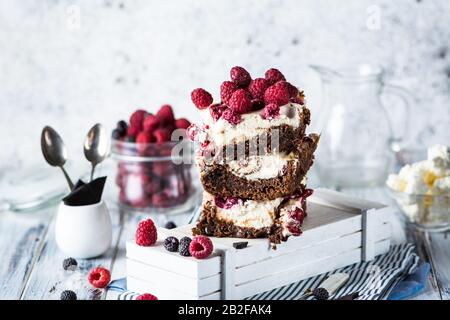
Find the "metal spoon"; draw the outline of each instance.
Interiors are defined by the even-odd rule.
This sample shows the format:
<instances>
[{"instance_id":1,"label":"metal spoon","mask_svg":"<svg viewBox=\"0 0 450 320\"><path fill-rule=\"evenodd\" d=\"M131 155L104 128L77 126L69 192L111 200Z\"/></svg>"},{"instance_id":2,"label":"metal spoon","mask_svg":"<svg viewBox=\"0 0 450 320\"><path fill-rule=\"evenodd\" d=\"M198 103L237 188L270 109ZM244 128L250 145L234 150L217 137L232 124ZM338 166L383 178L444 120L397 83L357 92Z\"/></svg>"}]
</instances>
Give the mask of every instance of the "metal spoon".
<instances>
[{"instance_id":1,"label":"metal spoon","mask_svg":"<svg viewBox=\"0 0 450 320\"><path fill-rule=\"evenodd\" d=\"M48 164L52 166L59 167L61 168L69 186L70 190L73 190L73 183L70 178L63 166L66 162L67 158L67 151L64 143L62 139L58 133L50 126L46 126L42 131L41 138L41 149L44 157Z\"/></svg>"},{"instance_id":2,"label":"metal spoon","mask_svg":"<svg viewBox=\"0 0 450 320\"><path fill-rule=\"evenodd\" d=\"M105 128L100 124L95 124L89 131L86 137L84 145L84 153L87 160L91 162L92 166L91 174L90 179L92 182L94 174L95 167L100 163L108 156L110 148L110 141L109 136Z\"/></svg>"}]
</instances>

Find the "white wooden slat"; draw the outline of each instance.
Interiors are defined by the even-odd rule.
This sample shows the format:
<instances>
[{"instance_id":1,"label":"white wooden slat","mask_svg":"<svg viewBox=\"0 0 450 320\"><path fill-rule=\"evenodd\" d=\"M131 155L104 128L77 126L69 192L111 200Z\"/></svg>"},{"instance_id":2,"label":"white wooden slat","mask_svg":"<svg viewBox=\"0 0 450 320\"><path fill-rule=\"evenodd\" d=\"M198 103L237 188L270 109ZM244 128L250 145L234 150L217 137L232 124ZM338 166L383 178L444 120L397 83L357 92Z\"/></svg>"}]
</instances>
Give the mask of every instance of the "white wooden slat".
<instances>
[{"instance_id":1,"label":"white wooden slat","mask_svg":"<svg viewBox=\"0 0 450 320\"><path fill-rule=\"evenodd\" d=\"M362 250L361 261L368 261L372 260L375 256L374 239L374 229L375 227L371 210L366 210L368 211L363 211L362 216Z\"/></svg>"},{"instance_id":2,"label":"white wooden slat","mask_svg":"<svg viewBox=\"0 0 450 320\"><path fill-rule=\"evenodd\" d=\"M347 252L361 247L362 233L357 232L338 238L323 242L307 247L300 248L299 250L272 258L269 258L246 266L240 267L236 269L236 282L239 284L268 276L276 270L280 272L299 266L306 264L311 261L318 261L331 256L335 256L340 253ZM390 226L387 223L376 230L375 241L381 241L389 238L390 234Z\"/></svg>"},{"instance_id":3,"label":"white wooden slat","mask_svg":"<svg viewBox=\"0 0 450 320\"><path fill-rule=\"evenodd\" d=\"M235 298L236 273L236 249L232 247L233 248L224 249L222 255L222 259L221 290L221 299L230 300Z\"/></svg>"},{"instance_id":4,"label":"white wooden slat","mask_svg":"<svg viewBox=\"0 0 450 320\"><path fill-rule=\"evenodd\" d=\"M220 255L216 252L214 255L202 260L198 260L192 257L184 257L177 253L168 252L163 246L162 243L158 243L150 247L142 247L137 245L133 242L127 242L127 258L128 258L156 267L162 268L172 272L181 274L192 278L201 279L220 273Z\"/></svg>"},{"instance_id":5,"label":"white wooden slat","mask_svg":"<svg viewBox=\"0 0 450 320\"><path fill-rule=\"evenodd\" d=\"M277 250L273 250L267 239L251 239L229 238L213 238L214 242L225 246L232 247L233 242L248 241L247 248L236 251L236 255L237 267L243 266L253 263L258 260L280 255L287 252L291 252L296 250L300 247L309 246L313 243L321 242L325 239L330 239L337 238L345 234L353 233L361 230L361 220L360 216L349 215L345 212L341 215L347 219L338 221L331 226L320 223L324 221L323 217L330 219L335 211L339 214L342 212L329 208L322 214L311 212L305 220L304 226L306 230L300 237L291 237L287 242L277 245ZM193 225L188 225L178 229L179 232L188 235Z\"/></svg>"},{"instance_id":6,"label":"white wooden slat","mask_svg":"<svg viewBox=\"0 0 450 320\"><path fill-rule=\"evenodd\" d=\"M171 288L185 293L190 295L201 296L209 294L221 290L221 274L217 274L207 278L200 279L184 276L180 274L154 267L131 259L127 259L127 276L136 277L134 278L144 279L156 285ZM128 289L132 291L135 289L128 284ZM183 268L183 264L178 264L178 268Z\"/></svg>"},{"instance_id":7,"label":"white wooden slat","mask_svg":"<svg viewBox=\"0 0 450 320\"><path fill-rule=\"evenodd\" d=\"M292 252L301 247L311 246L311 244L320 242L324 240L338 238L344 234L348 234L360 231L361 229L361 216L357 216L344 221L340 221L330 225L325 225L312 229L306 230L300 237L291 237L288 241L277 246L277 250L271 249L266 239L266 246L262 245L258 246L251 246L247 249L237 251L237 267L248 265L263 258L271 258L288 252Z\"/></svg>"},{"instance_id":8,"label":"white wooden slat","mask_svg":"<svg viewBox=\"0 0 450 320\"><path fill-rule=\"evenodd\" d=\"M200 296L190 295L180 291L165 287L165 286L156 285L148 281L130 276L127 279L127 285L131 288L133 288L133 291L141 294L144 293L151 293L155 295L159 300L220 300L221 295L220 291L204 296Z\"/></svg>"},{"instance_id":9,"label":"white wooden slat","mask_svg":"<svg viewBox=\"0 0 450 320\"><path fill-rule=\"evenodd\" d=\"M24 213L0 212L0 300L5 299L20 299L34 265L42 249L42 245L52 216L52 209L47 209L35 212Z\"/></svg>"},{"instance_id":10,"label":"white wooden slat","mask_svg":"<svg viewBox=\"0 0 450 320\"><path fill-rule=\"evenodd\" d=\"M236 286L236 296L238 300L256 294L270 290L274 288L282 286L304 279L349 265L360 261L361 257L361 248L358 248L345 253L342 253L336 256L326 258L322 260L312 262L308 264L295 268L290 269L281 273L276 272L272 275L268 277ZM376 251L377 255L388 251L390 244L389 240L384 240L376 244Z\"/></svg>"}]
</instances>

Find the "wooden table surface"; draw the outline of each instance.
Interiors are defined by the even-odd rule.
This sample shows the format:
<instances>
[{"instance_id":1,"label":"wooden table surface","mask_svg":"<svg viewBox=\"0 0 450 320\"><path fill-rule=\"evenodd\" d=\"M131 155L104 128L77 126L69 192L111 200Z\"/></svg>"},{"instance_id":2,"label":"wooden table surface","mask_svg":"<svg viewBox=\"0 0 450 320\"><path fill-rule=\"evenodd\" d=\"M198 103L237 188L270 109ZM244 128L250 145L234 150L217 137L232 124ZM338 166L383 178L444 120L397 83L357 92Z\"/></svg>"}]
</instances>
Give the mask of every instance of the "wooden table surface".
<instances>
[{"instance_id":1,"label":"wooden table surface","mask_svg":"<svg viewBox=\"0 0 450 320\"><path fill-rule=\"evenodd\" d=\"M54 221L56 209L54 207L30 213L20 213L4 212L0 213L0 299L58 299L61 292L67 289L74 290L77 294L79 299L117 299L117 293L103 290L92 290L86 279L90 269L98 265L104 266L111 270L113 279L121 278L126 276L125 263L125 241L133 237L137 223L146 215L140 214L129 214L121 212L114 203L113 197L107 197L107 202L110 209L113 221L113 245L109 251L99 258L88 260L79 260L79 270L75 272L64 271L62 267L62 261L67 257L58 250L54 238ZM406 241L411 241L415 242L419 255L425 260L430 262L432 266L432 273L427 284L427 290L414 299L438 300L450 298L450 240L446 234L425 234L404 226L399 216L393 219L393 243L400 243ZM383 188L368 188L364 189L346 189L341 192L367 199L382 202L390 205L394 204ZM169 217L162 215L149 215L162 226L170 219L179 225L187 223L188 213L176 216Z\"/></svg>"}]
</instances>

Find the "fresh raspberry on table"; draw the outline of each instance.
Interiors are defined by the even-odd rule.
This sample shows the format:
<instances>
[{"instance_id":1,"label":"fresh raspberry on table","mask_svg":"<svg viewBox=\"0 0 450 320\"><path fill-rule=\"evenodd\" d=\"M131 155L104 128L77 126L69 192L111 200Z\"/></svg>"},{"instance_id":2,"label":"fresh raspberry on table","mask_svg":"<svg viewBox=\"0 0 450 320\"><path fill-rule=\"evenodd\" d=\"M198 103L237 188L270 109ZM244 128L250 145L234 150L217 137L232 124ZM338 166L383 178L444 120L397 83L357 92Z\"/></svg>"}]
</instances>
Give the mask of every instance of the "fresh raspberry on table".
<instances>
[{"instance_id":1,"label":"fresh raspberry on table","mask_svg":"<svg viewBox=\"0 0 450 320\"><path fill-rule=\"evenodd\" d=\"M136 300L157 300L159 299L155 296L149 293L146 293L142 294L136 297Z\"/></svg>"},{"instance_id":2,"label":"fresh raspberry on table","mask_svg":"<svg viewBox=\"0 0 450 320\"><path fill-rule=\"evenodd\" d=\"M91 284L92 285L97 288L105 288L109 283L111 279L111 275L109 270L103 267L96 267L90 271L88 276L88 280Z\"/></svg>"},{"instance_id":3,"label":"fresh raspberry on table","mask_svg":"<svg viewBox=\"0 0 450 320\"><path fill-rule=\"evenodd\" d=\"M220 94L222 103L227 104L229 103L229 100L234 92L238 89L238 87L236 83L231 81L225 81L221 84L220 89Z\"/></svg>"},{"instance_id":4,"label":"fresh raspberry on table","mask_svg":"<svg viewBox=\"0 0 450 320\"><path fill-rule=\"evenodd\" d=\"M157 230L152 219L147 219L142 221L138 224L138 225L135 236L135 240L137 245L142 246L149 246L154 245L157 239Z\"/></svg>"},{"instance_id":5,"label":"fresh raspberry on table","mask_svg":"<svg viewBox=\"0 0 450 320\"><path fill-rule=\"evenodd\" d=\"M248 92L244 89L239 89L233 93L229 101L229 108L233 109L236 112L240 114L244 114L249 112L252 111L252 106L250 97Z\"/></svg>"},{"instance_id":6,"label":"fresh raspberry on table","mask_svg":"<svg viewBox=\"0 0 450 320\"><path fill-rule=\"evenodd\" d=\"M231 124L236 125L241 122L241 115L232 109L230 108L228 108L222 112L222 118Z\"/></svg>"},{"instance_id":7,"label":"fresh raspberry on table","mask_svg":"<svg viewBox=\"0 0 450 320\"><path fill-rule=\"evenodd\" d=\"M257 78L253 80L249 83L248 90L249 91L253 99L263 100L264 98L264 93L269 86L268 82L263 78Z\"/></svg>"},{"instance_id":8,"label":"fresh raspberry on table","mask_svg":"<svg viewBox=\"0 0 450 320\"><path fill-rule=\"evenodd\" d=\"M191 94L191 99L195 106L199 109L205 109L210 106L213 102L213 99L210 93L205 90L201 88L196 88L198 89L193 90Z\"/></svg>"},{"instance_id":9,"label":"fresh raspberry on table","mask_svg":"<svg viewBox=\"0 0 450 320\"><path fill-rule=\"evenodd\" d=\"M132 114L130 117L130 126L134 126L140 128L142 128L143 122L146 116L147 116L147 112L145 110L139 109L132 113Z\"/></svg>"},{"instance_id":10,"label":"fresh raspberry on table","mask_svg":"<svg viewBox=\"0 0 450 320\"><path fill-rule=\"evenodd\" d=\"M130 137L136 137L141 131L141 127L133 126L129 126L127 130L127 136Z\"/></svg>"},{"instance_id":11,"label":"fresh raspberry on table","mask_svg":"<svg viewBox=\"0 0 450 320\"><path fill-rule=\"evenodd\" d=\"M214 121L218 121L221 117L223 113L227 108L227 106L225 105L218 104L214 104L209 107L210 114L212 118Z\"/></svg>"},{"instance_id":12,"label":"fresh raspberry on table","mask_svg":"<svg viewBox=\"0 0 450 320\"><path fill-rule=\"evenodd\" d=\"M139 133L136 138L136 143L141 144L148 144L153 142L154 140L152 134L146 131L143 131Z\"/></svg>"},{"instance_id":13,"label":"fresh raspberry on table","mask_svg":"<svg viewBox=\"0 0 450 320\"><path fill-rule=\"evenodd\" d=\"M153 132L153 136L156 142L157 143L159 144L170 141L171 139L171 133L168 129L162 128L158 128Z\"/></svg>"},{"instance_id":14,"label":"fresh raspberry on table","mask_svg":"<svg viewBox=\"0 0 450 320\"><path fill-rule=\"evenodd\" d=\"M286 81L279 81L267 89L264 94L264 101L266 105L272 103L274 103L280 106L287 104L290 100L290 95L289 88Z\"/></svg>"},{"instance_id":15,"label":"fresh raspberry on table","mask_svg":"<svg viewBox=\"0 0 450 320\"><path fill-rule=\"evenodd\" d=\"M261 117L264 119L268 120L272 120L278 118L280 114L280 108L277 104L273 103L270 103L265 106L261 113Z\"/></svg>"},{"instance_id":16,"label":"fresh raspberry on table","mask_svg":"<svg viewBox=\"0 0 450 320\"><path fill-rule=\"evenodd\" d=\"M190 121L184 118L180 118L175 121L175 127L178 129L186 129L191 125Z\"/></svg>"},{"instance_id":17,"label":"fresh raspberry on table","mask_svg":"<svg viewBox=\"0 0 450 320\"><path fill-rule=\"evenodd\" d=\"M244 88L248 86L251 80L251 77L247 70L246 70L242 67L238 66L234 66L230 71L230 77L233 82L237 84L240 88Z\"/></svg>"},{"instance_id":18,"label":"fresh raspberry on table","mask_svg":"<svg viewBox=\"0 0 450 320\"><path fill-rule=\"evenodd\" d=\"M145 119L143 123L143 130L148 132L152 132L159 127L161 123L160 118L155 115L151 114L149 114Z\"/></svg>"},{"instance_id":19,"label":"fresh raspberry on table","mask_svg":"<svg viewBox=\"0 0 450 320\"><path fill-rule=\"evenodd\" d=\"M284 76L278 69L272 68L265 72L265 78L267 81L269 86L274 84L279 81L284 81L286 80Z\"/></svg>"},{"instance_id":20,"label":"fresh raspberry on table","mask_svg":"<svg viewBox=\"0 0 450 320\"><path fill-rule=\"evenodd\" d=\"M167 105L163 105L159 110L156 115L161 121L163 126L173 125L174 121L175 121L174 114L172 107L170 105L166 104Z\"/></svg>"},{"instance_id":21,"label":"fresh raspberry on table","mask_svg":"<svg viewBox=\"0 0 450 320\"><path fill-rule=\"evenodd\" d=\"M189 246L189 251L191 255L192 256L197 259L204 259L206 258L212 253L213 249L213 244L210 238L207 237L202 235L198 235L193 238Z\"/></svg>"}]
</instances>

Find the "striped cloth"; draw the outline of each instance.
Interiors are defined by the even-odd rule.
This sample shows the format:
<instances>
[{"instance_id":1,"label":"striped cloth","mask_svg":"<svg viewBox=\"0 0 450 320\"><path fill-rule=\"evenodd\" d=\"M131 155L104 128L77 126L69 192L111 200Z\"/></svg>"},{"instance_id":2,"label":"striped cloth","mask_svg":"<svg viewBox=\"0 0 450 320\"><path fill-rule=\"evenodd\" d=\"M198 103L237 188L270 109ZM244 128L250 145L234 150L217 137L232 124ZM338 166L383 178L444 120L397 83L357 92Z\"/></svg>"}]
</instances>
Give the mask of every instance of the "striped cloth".
<instances>
[{"instance_id":1,"label":"striped cloth","mask_svg":"<svg viewBox=\"0 0 450 320\"><path fill-rule=\"evenodd\" d=\"M392 246L390 251L385 254L377 256L374 260L367 262L361 262L297 282L246 298L246 300L294 300L299 298L308 289L313 289L318 287L330 274L346 272L349 276L349 281L330 298L335 299L355 292L359 292L358 300L373 300L386 299L393 288L407 276L411 274L419 266L419 257L415 254L413 245L408 243ZM124 291L118 295L118 300L134 300L138 294L128 291Z\"/></svg>"}]
</instances>

